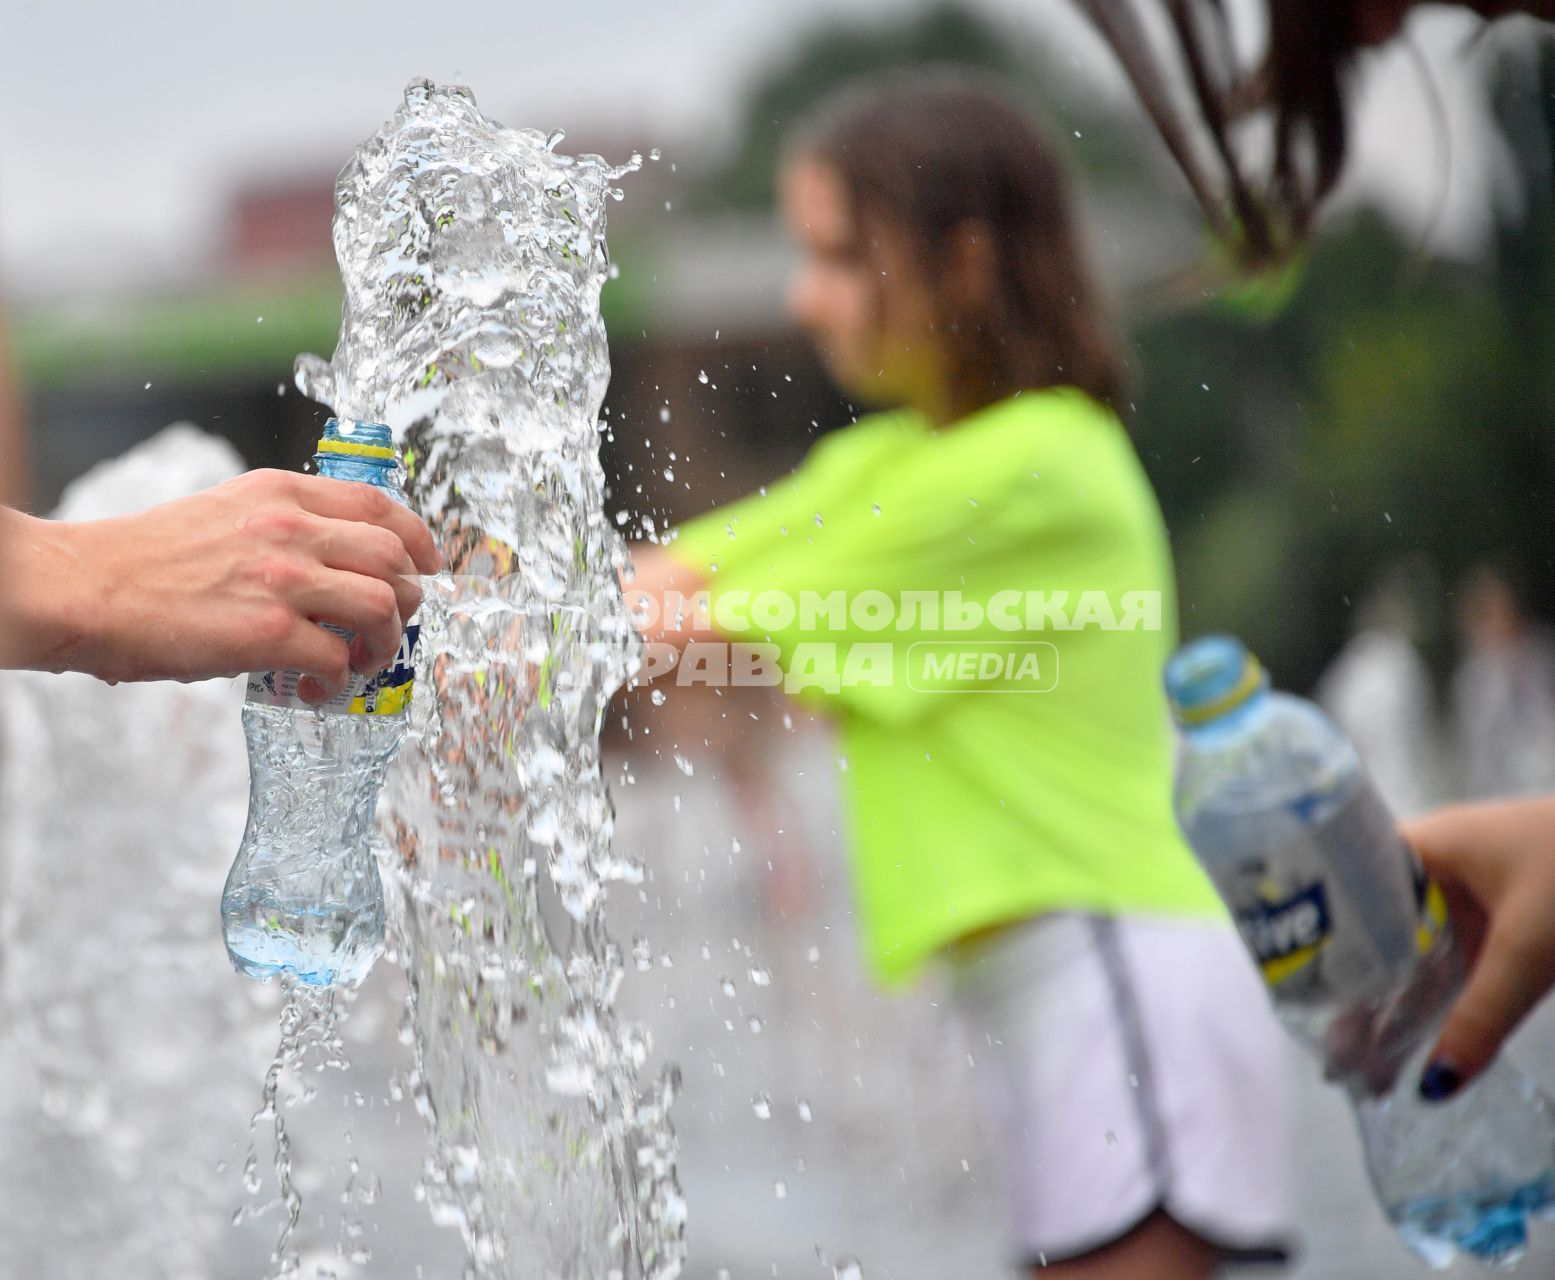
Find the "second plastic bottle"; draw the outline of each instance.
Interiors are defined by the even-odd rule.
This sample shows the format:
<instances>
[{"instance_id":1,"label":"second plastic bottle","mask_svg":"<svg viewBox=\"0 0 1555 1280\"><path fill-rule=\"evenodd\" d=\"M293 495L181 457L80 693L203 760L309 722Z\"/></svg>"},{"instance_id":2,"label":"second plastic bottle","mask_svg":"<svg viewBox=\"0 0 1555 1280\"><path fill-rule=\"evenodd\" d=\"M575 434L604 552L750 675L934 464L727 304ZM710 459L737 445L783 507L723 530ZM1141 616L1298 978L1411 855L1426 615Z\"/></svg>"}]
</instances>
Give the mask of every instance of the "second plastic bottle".
<instances>
[{"instance_id":1,"label":"second plastic bottle","mask_svg":"<svg viewBox=\"0 0 1555 1280\"><path fill-rule=\"evenodd\" d=\"M1429 1264L1443 1267L1461 1250L1494 1265L1509 1266L1525 1249L1527 1215L1549 1216L1555 1204L1555 1121L1549 1101L1528 1076L1503 1057L1454 1099L1436 1104L1421 1100L1417 1087L1425 1056L1466 971L1439 893L1429 885L1347 738L1310 702L1271 690L1257 661L1232 637L1210 635L1183 648L1167 666L1167 690L1183 735L1176 789L1177 814L1187 838L1233 913L1245 943L1262 970L1282 1022L1347 1089L1355 1112L1374 1189L1401 1239Z\"/></svg>"}]
</instances>

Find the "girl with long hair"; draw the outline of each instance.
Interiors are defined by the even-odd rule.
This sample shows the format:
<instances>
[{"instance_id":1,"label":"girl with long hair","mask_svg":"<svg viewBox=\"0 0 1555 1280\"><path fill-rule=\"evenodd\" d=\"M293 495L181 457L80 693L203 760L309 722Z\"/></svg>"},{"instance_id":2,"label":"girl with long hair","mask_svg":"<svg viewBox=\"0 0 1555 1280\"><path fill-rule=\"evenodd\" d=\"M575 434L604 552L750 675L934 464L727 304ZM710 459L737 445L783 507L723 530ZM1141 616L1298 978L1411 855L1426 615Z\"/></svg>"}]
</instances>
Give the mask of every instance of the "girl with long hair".
<instances>
[{"instance_id":1,"label":"girl with long hair","mask_svg":"<svg viewBox=\"0 0 1555 1280\"><path fill-rule=\"evenodd\" d=\"M945 964L976 1063L971 1076L1003 1174L1014 1246L1022 1263L1052 1277L1183 1280L1210 1275L1223 1259L1282 1258L1288 1223L1280 1041L1260 985L1218 900L1181 840L1171 809L1171 740L1160 670L1176 639L1173 577L1162 516L1119 417L1125 378L1118 338L1084 256L1066 180L1051 149L1019 106L977 79L918 70L845 92L795 135L781 174L783 214L801 252L788 302L843 390L883 409L823 437L790 477L683 525L665 546L634 548L632 589L662 602L672 591L706 603L680 620L649 607L642 620L647 640L679 648L738 640L801 701L829 713L837 725L852 866L867 955L883 981L905 981L931 961Z\"/></svg>"}]
</instances>

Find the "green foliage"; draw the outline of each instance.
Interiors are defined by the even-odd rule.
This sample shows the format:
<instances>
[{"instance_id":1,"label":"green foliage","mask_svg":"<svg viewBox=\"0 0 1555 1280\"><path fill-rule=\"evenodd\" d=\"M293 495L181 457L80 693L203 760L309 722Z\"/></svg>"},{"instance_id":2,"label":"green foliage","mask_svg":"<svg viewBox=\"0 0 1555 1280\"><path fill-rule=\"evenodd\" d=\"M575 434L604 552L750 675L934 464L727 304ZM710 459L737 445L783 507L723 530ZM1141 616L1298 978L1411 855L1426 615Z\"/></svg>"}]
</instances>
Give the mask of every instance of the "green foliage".
<instances>
[{"instance_id":1,"label":"green foliage","mask_svg":"<svg viewBox=\"0 0 1555 1280\"><path fill-rule=\"evenodd\" d=\"M1517 199L1499 211L1490 262L1477 269L1421 259L1389 225L1374 215L1358 215L1314 245L1299 285L1283 310L1262 317L1216 303L1146 321L1135 333L1141 378L1136 434L1175 537L1186 634L1223 626L1243 634L1286 684L1306 685L1342 643L1351 625L1352 606L1387 567L1413 554L1431 562L1448 591L1474 563L1504 558L1531 591L1530 608L1548 615L1555 598L1549 519L1555 483L1555 209L1549 105L1555 82L1555 58L1547 41L1539 52L1509 55L1490 70L1489 85L1521 177Z\"/></svg>"}]
</instances>

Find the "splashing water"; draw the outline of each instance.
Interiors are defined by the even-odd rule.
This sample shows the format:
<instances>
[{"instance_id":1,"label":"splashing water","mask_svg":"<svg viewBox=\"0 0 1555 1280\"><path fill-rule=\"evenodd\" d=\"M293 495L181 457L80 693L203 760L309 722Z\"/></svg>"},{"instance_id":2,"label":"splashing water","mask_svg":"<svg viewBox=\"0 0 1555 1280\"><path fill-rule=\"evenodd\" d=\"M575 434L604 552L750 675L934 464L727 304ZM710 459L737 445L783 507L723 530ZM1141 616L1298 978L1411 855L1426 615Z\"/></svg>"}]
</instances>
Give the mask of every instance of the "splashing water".
<instances>
[{"instance_id":1,"label":"splashing water","mask_svg":"<svg viewBox=\"0 0 1555 1280\"><path fill-rule=\"evenodd\" d=\"M312 1066L313 1070L345 1070L348 1065L338 1030L338 999L350 996L333 988L313 988L286 975L282 980L285 1001L280 1014L281 1042L264 1079L261 1105L251 1119L250 1147L243 1170L243 1186L255 1202L239 1209L233 1216L233 1225L278 1210L282 1219L277 1242L271 1254L272 1275L291 1278L301 1273L300 1257L290 1242L301 1216L302 1198L293 1180L291 1144L280 1085L284 1070L300 1074ZM257 1199L264 1185L259 1173L258 1132L261 1123L268 1123L273 1137L276 1196L268 1201ZM298 1101L310 1101L315 1091L309 1086L302 1090Z\"/></svg>"},{"instance_id":2,"label":"splashing water","mask_svg":"<svg viewBox=\"0 0 1555 1280\"><path fill-rule=\"evenodd\" d=\"M397 113L357 151L338 181L334 237L346 295L334 359L299 358L298 387L345 417L389 423L403 447L411 501L435 529L446 572L427 586L411 734L390 775L380 816L388 837L395 932L410 984L411 1092L434 1140L422 1188L436 1220L463 1231L472 1277L570 1275L675 1277L682 1267L684 1220L669 1113L677 1082L673 1069L643 1088L637 1075L650 1050L646 1031L618 1020L613 1007L625 966L602 918L607 885L641 876L611 854L612 809L600 770L598 735L610 695L639 667L641 647L617 582L624 546L604 517L597 420L610 369L598 298L606 275L605 202L631 168L556 152L561 135L508 129L484 118L468 90L413 81Z\"/></svg>"}]
</instances>

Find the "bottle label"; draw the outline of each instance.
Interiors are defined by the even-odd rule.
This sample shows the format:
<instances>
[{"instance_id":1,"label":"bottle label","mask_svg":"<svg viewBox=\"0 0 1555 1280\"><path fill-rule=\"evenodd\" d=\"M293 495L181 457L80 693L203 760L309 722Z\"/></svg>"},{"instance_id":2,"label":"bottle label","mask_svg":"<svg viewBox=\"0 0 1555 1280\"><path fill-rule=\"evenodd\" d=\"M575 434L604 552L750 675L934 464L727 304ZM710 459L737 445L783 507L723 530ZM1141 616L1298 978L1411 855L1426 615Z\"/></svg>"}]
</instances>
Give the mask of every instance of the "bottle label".
<instances>
[{"instance_id":1,"label":"bottle label","mask_svg":"<svg viewBox=\"0 0 1555 1280\"><path fill-rule=\"evenodd\" d=\"M304 702L296 693L300 674L295 671L272 671L251 673L247 685L247 701L261 705L316 710L334 714L389 716L402 714L408 707L413 696L416 652L419 641L419 624L411 623L403 631L400 649L393 663L370 679L353 673L345 689L327 702L315 705ZM325 622L325 628L349 640L353 634L349 631Z\"/></svg>"},{"instance_id":2,"label":"bottle label","mask_svg":"<svg viewBox=\"0 0 1555 1280\"><path fill-rule=\"evenodd\" d=\"M1331 936L1332 924L1325 885L1314 883L1287 897L1271 894L1269 899L1236 913L1236 924L1269 986L1275 987L1308 965Z\"/></svg>"},{"instance_id":3,"label":"bottle label","mask_svg":"<svg viewBox=\"0 0 1555 1280\"><path fill-rule=\"evenodd\" d=\"M1387 989L1412 969L1417 957L1430 950L1443 931L1446 905L1439 890L1430 885L1376 793L1364 781L1332 790L1319 790L1286 805L1282 821L1261 821L1262 832L1241 845L1234 861L1210 865L1211 874L1229 905L1246 946L1276 998L1323 1002L1354 999Z\"/></svg>"}]
</instances>

